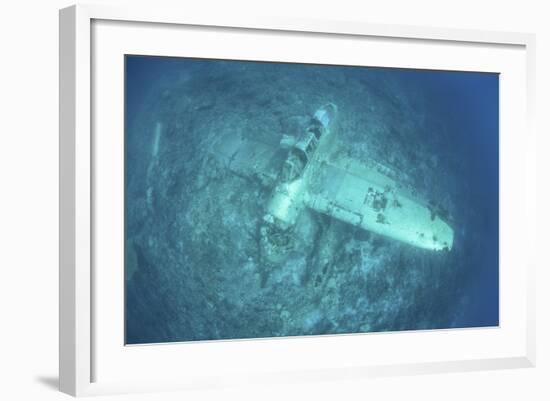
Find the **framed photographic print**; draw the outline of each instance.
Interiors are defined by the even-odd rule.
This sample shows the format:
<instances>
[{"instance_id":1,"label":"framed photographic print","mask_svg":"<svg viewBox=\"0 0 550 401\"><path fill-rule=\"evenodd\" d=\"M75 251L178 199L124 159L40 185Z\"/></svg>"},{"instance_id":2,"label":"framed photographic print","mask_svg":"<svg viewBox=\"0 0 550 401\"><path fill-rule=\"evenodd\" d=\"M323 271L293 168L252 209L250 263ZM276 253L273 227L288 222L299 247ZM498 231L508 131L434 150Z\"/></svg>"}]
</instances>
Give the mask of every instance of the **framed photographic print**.
<instances>
[{"instance_id":1,"label":"framed photographic print","mask_svg":"<svg viewBox=\"0 0 550 401\"><path fill-rule=\"evenodd\" d=\"M534 135L531 130L534 42L532 35L318 21L217 19L148 10L77 6L62 10L60 16L60 203L60 390L76 395L155 390L207 388L253 382L275 382L530 366L534 364L533 222L534 176Z\"/></svg>"}]
</instances>

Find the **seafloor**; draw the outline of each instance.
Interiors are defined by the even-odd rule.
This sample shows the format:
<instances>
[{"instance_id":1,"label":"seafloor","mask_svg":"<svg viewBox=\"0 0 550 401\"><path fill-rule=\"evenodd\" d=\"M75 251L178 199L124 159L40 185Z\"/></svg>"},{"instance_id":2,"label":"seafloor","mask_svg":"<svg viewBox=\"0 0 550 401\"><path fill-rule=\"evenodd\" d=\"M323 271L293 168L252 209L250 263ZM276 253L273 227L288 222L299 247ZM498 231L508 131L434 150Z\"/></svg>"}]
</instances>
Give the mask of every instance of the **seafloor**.
<instances>
[{"instance_id":1,"label":"seafloor","mask_svg":"<svg viewBox=\"0 0 550 401\"><path fill-rule=\"evenodd\" d=\"M490 109L480 117L476 91L492 91L498 100L498 79L488 74L462 74L455 80L451 73L337 67L130 57L127 61L126 146L126 290L126 339L129 344L179 341L488 326L498 324L498 129L482 118L498 119L498 110ZM225 138L236 134L277 143L283 133L291 133L327 101L338 105L338 140L358 159L373 158L390 167L398 180L413 189L419 198L436 202L448 212L448 219L455 232L455 243L450 253L424 250L348 226L332 218L305 210L298 221L294 252L281 264L266 263L260 255L259 230L270 190L254 180L228 171L211 150ZM480 135L489 135L485 145L478 143Z\"/></svg>"}]
</instances>

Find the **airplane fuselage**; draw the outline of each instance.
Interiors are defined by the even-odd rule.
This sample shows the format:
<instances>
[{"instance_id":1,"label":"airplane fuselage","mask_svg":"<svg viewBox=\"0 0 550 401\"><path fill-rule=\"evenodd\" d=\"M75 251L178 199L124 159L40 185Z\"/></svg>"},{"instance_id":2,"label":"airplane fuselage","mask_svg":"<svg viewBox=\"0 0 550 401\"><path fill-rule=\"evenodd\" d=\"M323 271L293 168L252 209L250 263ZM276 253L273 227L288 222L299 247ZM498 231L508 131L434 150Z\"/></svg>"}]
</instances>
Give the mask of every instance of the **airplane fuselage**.
<instances>
[{"instance_id":1,"label":"airplane fuselage","mask_svg":"<svg viewBox=\"0 0 550 401\"><path fill-rule=\"evenodd\" d=\"M429 206L414 198L384 172L388 169L376 162L365 163L335 151L335 128L336 106L329 104L316 111L309 126L299 138L284 136L280 144L289 150L267 206L264 220L268 226L264 233L289 234L303 210L308 208L359 228L379 234L421 248L437 251L452 249L454 233L452 228Z\"/></svg>"}]
</instances>

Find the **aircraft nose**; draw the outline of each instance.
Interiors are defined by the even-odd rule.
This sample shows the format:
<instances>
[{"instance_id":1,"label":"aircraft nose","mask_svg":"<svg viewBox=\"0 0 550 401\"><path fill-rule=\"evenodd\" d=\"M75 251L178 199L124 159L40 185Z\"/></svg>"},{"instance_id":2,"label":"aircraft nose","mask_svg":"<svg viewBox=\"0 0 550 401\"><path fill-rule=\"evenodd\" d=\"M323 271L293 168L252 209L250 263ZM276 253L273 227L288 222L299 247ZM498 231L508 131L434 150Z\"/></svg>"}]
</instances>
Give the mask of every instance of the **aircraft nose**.
<instances>
[{"instance_id":1,"label":"aircraft nose","mask_svg":"<svg viewBox=\"0 0 550 401\"><path fill-rule=\"evenodd\" d=\"M322 107L317 110L314 115L314 118L318 120L322 124L324 128L327 128L334 119L336 115L337 111L337 106L332 103L328 103Z\"/></svg>"}]
</instances>

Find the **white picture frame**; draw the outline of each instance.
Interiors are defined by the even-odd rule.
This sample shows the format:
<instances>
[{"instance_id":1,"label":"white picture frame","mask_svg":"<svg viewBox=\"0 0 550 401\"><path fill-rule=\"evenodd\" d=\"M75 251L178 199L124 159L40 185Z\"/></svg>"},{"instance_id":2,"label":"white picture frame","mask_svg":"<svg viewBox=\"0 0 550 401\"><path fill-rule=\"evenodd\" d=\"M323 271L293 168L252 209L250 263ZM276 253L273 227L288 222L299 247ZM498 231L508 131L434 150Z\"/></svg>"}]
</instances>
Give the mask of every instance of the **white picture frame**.
<instances>
[{"instance_id":1,"label":"white picture frame","mask_svg":"<svg viewBox=\"0 0 550 401\"><path fill-rule=\"evenodd\" d=\"M242 18L187 15L184 10L167 11L155 8L113 8L106 6L79 5L60 10L60 359L59 364L60 390L74 396L174 389L205 388L252 383L276 383L327 379L509 368L535 366L534 244L535 222L535 136L532 127L534 104L534 34L493 32L406 26L375 25L361 22L300 20L289 18ZM97 179L101 172L102 155L110 153L111 142L96 143L93 136L94 127L115 122L96 113L93 96L99 96L92 82L95 71L111 52L117 57L125 50L121 32L133 29L132 36L137 36L143 27L155 27L140 44L147 54L171 54L174 50L170 45L154 50L160 39L190 27L216 31L217 36L232 33L262 34L263 40L276 44L280 34L290 37L336 37L352 46L363 40L384 40L386 45L421 46L426 46L427 62L410 66L434 68L429 55L435 48L444 53L446 46L453 46L453 53L474 51L484 63L481 68L495 72L509 71L509 88L502 93L502 109L509 113L500 119L506 135L502 144L501 179L521 184L523 191L514 191L506 183L501 190L501 226L516 228L501 232L505 246L501 252L501 262L508 266L501 281L501 308L506 315L500 328L481 330L442 330L429 332L334 336L326 338L270 339L243 341L209 342L192 345L156 345L126 348L119 340L120 332L116 313L107 317L93 296L98 289L114 299L123 291L117 276L109 277L94 271L102 257L93 243L101 236L101 212L96 209L94 192L103 181ZM443 342L460 343L453 354L421 358L414 354L393 357L389 355L388 340L395 347ZM338 356L341 350L368 347L370 342L380 350L380 355L367 360L361 352L350 352L347 358ZM168 374L182 350L188 355L185 378ZM139 367L144 365L167 366L155 374ZM380 65L403 64L400 60L388 58ZM441 62L436 67L452 66L453 57ZM512 92L520 94L513 105L507 103ZM497 344L485 353L478 344ZM232 363L213 363L221 355ZM325 350L323 361L315 359L321 349ZM205 43L197 52L212 52ZM115 83L112 90L123 92L123 87ZM114 96L113 111L121 105ZM202 369L191 366L201 359ZM294 60L297 55L288 53L287 60ZM507 231L521 231L523 238ZM267 363L253 358L260 354ZM106 362L114 369L107 373ZM494 55L482 55L493 49ZM246 48L240 57L247 58ZM231 51L239 51L237 43Z\"/></svg>"}]
</instances>

